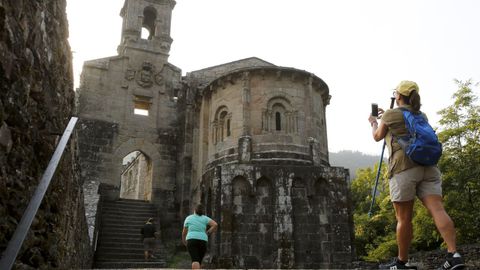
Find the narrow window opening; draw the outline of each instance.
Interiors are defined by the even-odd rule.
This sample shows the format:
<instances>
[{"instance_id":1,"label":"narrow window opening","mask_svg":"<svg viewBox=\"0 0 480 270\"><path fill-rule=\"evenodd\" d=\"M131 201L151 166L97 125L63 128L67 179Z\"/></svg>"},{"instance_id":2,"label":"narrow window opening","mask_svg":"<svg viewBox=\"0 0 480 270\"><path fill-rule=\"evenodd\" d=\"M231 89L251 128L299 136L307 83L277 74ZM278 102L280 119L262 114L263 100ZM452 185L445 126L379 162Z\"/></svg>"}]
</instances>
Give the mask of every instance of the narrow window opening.
<instances>
[{"instance_id":1,"label":"narrow window opening","mask_svg":"<svg viewBox=\"0 0 480 270\"><path fill-rule=\"evenodd\" d=\"M140 109L135 108L134 110L134 114L138 115L147 116L149 115L149 111L148 110Z\"/></svg>"},{"instance_id":2,"label":"narrow window opening","mask_svg":"<svg viewBox=\"0 0 480 270\"><path fill-rule=\"evenodd\" d=\"M226 119L227 113L227 111L222 111L219 118L220 125L219 126L220 137L220 141L224 141L225 138L228 137L229 132L228 128L229 122L228 124L228 119Z\"/></svg>"},{"instance_id":3,"label":"narrow window opening","mask_svg":"<svg viewBox=\"0 0 480 270\"><path fill-rule=\"evenodd\" d=\"M280 112L276 112L275 115L276 130L279 131L281 130L281 116Z\"/></svg>"},{"instance_id":4,"label":"narrow window opening","mask_svg":"<svg viewBox=\"0 0 480 270\"><path fill-rule=\"evenodd\" d=\"M151 40L155 33L157 12L154 8L150 7L146 7L148 8L145 8L143 13L144 17L142 25L148 34L147 33L145 38L143 32L143 28L142 30L142 39L146 39Z\"/></svg>"},{"instance_id":5,"label":"narrow window opening","mask_svg":"<svg viewBox=\"0 0 480 270\"><path fill-rule=\"evenodd\" d=\"M227 130L227 137L231 135L230 126L230 119L228 119L227 122L227 128L226 126Z\"/></svg>"},{"instance_id":6,"label":"narrow window opening","mask_svg":"<svg viewBox=\"0 0 480 270\"><path fill-rule=\"evenodd\" d=\"M151 103L148 101L137 96L135 101L134 102L134 114L137 115L145 116L149 116L149 110Z\"/></svg>"},{"instance_id":7,"label":"narrow window opening","mask_svg":"<svg viewBox=\"0 0 480 270\"><path fill-rule=\"evenodd\" d=\"M173 101L176 102L177 102L179 97L178 98L179 93L179 89L174 89L173 92Z\"/></svg>"}]
</instances>

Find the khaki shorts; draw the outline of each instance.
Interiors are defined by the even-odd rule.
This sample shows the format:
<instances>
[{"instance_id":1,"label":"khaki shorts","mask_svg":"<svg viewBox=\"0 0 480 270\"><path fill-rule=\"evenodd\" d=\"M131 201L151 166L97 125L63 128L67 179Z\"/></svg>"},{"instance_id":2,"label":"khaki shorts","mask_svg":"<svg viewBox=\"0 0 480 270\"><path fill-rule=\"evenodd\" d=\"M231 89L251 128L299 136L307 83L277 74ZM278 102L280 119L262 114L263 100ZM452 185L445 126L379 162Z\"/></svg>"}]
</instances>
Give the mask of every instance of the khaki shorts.
<instances>
[{"instance_id":1,"label":"khaki shorts","mask_svg":"<svg viewBox=\"0 0 480 270\"><path fill-rule=\"evenodd\" d=\"M395 174L390 180L390 193L391 201L394 202L410 201L417 197L422 198L428 195L442 195L441 174L437 166L417 166Z\"/></svg>"}]
</instances>

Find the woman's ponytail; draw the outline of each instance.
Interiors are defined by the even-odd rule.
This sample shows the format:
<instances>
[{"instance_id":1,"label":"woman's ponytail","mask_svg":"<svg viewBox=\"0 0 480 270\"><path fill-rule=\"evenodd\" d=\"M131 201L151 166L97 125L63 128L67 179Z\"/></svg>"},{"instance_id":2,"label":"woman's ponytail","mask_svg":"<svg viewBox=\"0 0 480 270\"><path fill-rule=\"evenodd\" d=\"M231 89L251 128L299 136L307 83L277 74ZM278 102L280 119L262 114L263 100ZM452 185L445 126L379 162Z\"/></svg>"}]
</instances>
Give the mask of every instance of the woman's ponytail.
<instances>
[{"instance_id":1,"label":"woman's ponytail","mask_svg":"<svg viewBox=\"0 0 480 270\"><path fill-rule=\"evenodd\" d=\"M421 100L420 96L416 90L412 91L408 99L409 99L409 104L415 112L416 112L420 111L421 105Z\"/></svg>"},{"instance_id":2,"label":"woman's ponytail","mask_svg":"<svg viewBox=\"0 0 480 270\"><path fill-rule=\"evenodd\" d=\"M406 104L411 106L412 110L415 112L419 112L421 107L421 101L420 96L416 90L413 90L408 97L403 95L400 95L402 99Z\"/></svg>"}]
</instances>

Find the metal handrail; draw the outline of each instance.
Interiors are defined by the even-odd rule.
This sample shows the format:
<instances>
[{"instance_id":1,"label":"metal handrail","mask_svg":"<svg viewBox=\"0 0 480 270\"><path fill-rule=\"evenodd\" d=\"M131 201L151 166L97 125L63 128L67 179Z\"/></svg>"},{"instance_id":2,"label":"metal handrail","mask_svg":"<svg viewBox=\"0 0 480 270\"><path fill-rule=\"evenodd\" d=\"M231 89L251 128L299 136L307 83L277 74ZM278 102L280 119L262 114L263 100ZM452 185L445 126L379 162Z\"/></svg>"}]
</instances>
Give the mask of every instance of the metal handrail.
<instances>
[{"instance_id":1,"label":"metal handrail","mask_svg":"<svg viewBox=\"0 0 480 270\"><path fill-rule=\"evenodd\" d=\"M11 269L30 227L35 216L47 190L51 180L57 168L59 162L63 154L64 150L78 119L77 117L72 117L69 122L55 151L50 161L46 170L43 175L37 188L22 217L20 222L6 248L0 261L0 269L5 270L9 270Z\"/></svg>"}]
</instances>

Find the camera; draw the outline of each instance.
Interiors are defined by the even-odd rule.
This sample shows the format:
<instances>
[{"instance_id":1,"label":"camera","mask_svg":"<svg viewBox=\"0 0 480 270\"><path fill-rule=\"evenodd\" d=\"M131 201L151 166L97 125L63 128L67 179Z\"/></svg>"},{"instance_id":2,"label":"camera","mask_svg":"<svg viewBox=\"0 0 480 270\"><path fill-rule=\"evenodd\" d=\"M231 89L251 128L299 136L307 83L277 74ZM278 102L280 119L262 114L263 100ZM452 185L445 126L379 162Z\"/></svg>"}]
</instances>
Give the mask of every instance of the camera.
<instances>
[{"instance_id":1,"label":"camera","mask_svg":"<svg viewBox=\"0 0 480 270\"><path fill-rule=\"evenodd\" d=\"M371 106L371 115L377 117L378 115L378 104L374 103L372 103Z\"/></svg>"}]
</instances>

